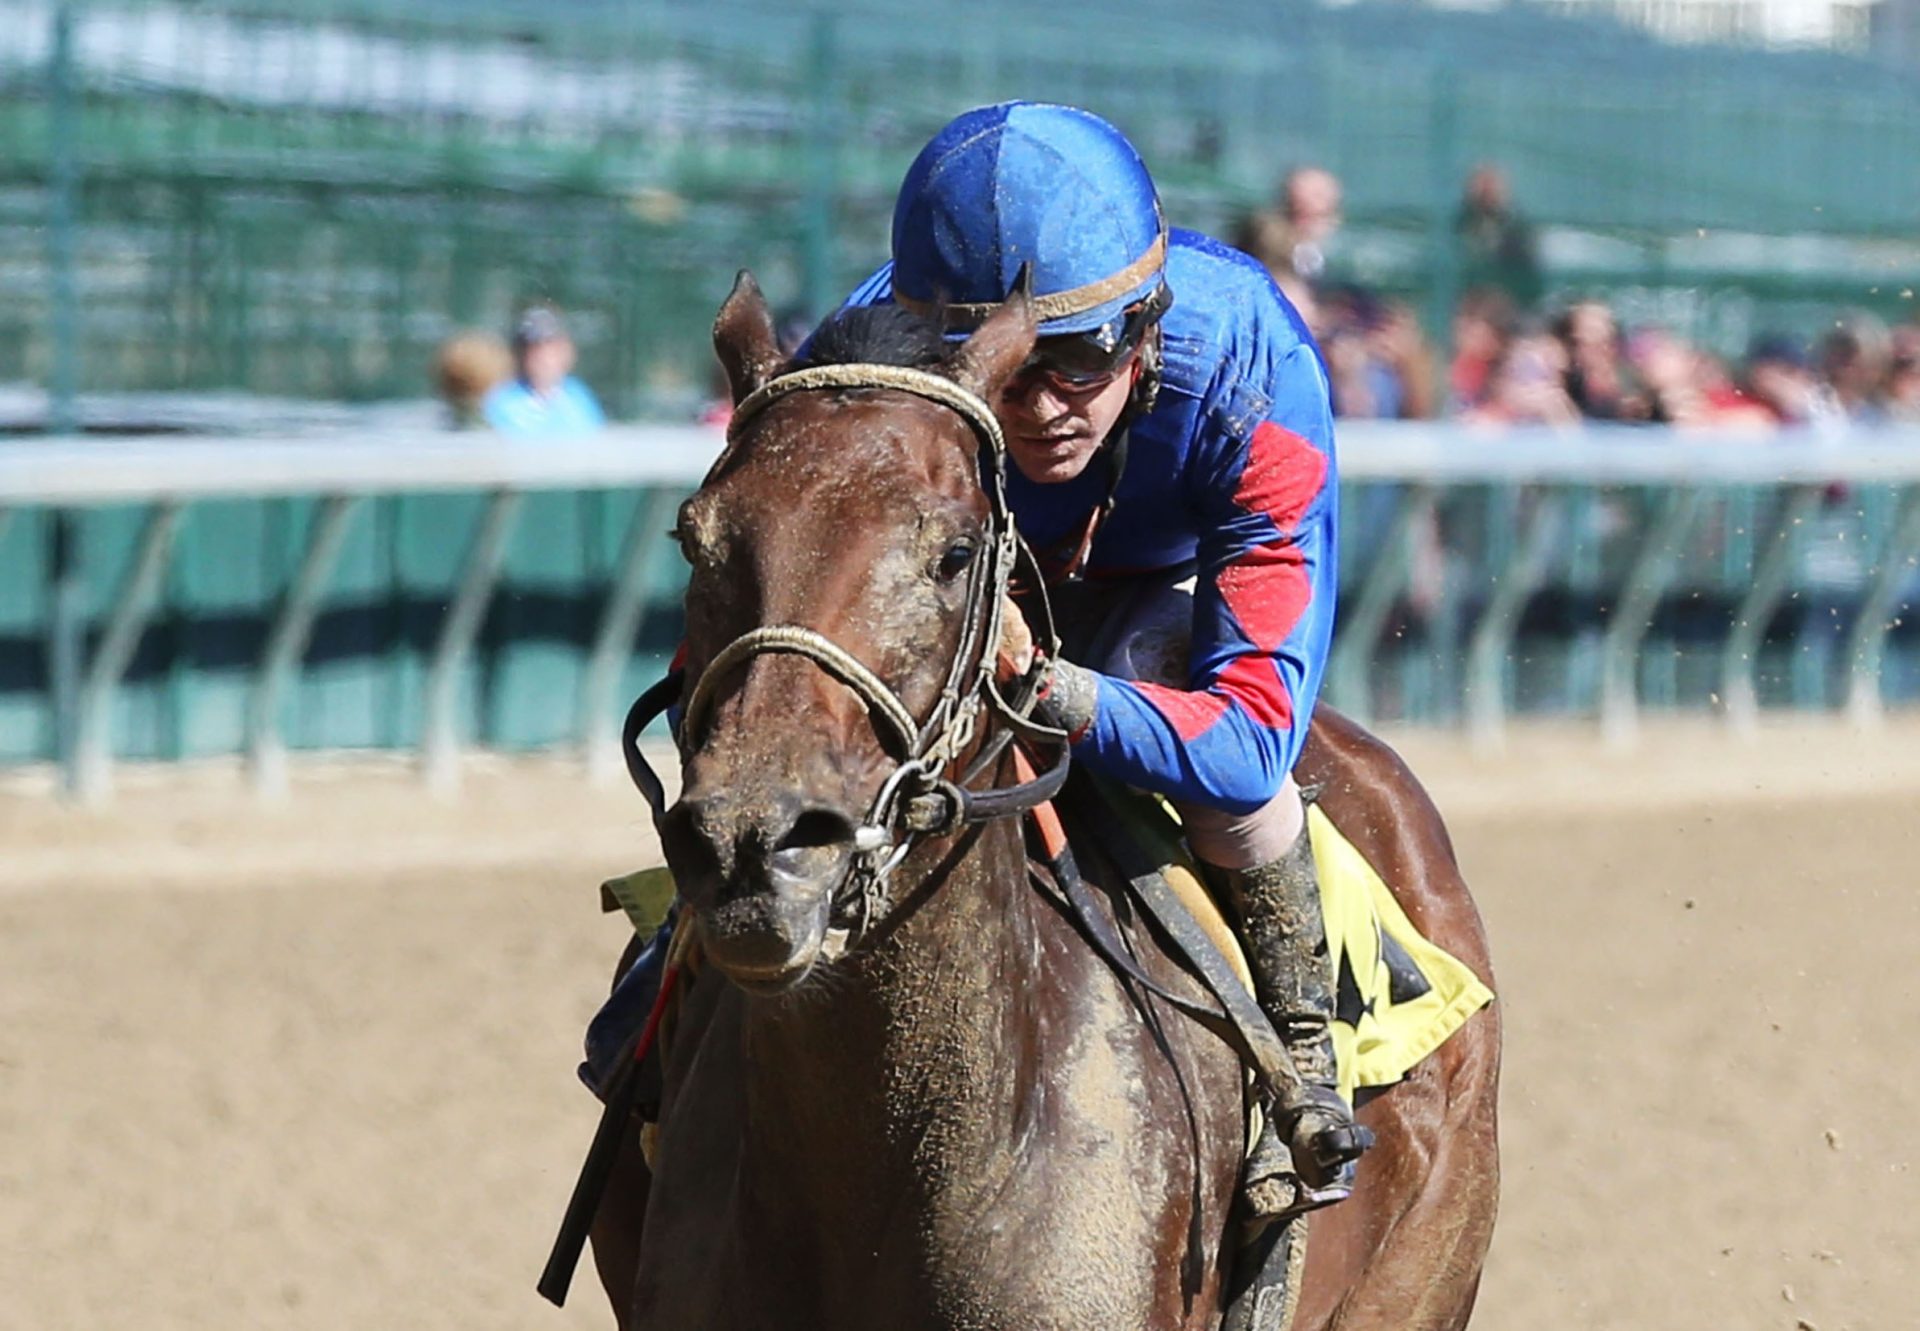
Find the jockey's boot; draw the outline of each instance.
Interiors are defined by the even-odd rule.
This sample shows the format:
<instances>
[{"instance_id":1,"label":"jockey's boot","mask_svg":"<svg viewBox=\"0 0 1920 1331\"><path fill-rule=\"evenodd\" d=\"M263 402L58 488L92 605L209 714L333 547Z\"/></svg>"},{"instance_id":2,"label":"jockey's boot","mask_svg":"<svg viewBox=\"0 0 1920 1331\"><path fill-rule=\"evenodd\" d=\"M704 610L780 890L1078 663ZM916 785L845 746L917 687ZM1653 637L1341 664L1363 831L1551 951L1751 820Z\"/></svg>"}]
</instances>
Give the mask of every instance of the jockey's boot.
<instances>
[{"instance_id":1,"label":"jockey's boot","mask_svg":"<svg viewBox=\"0 0 1920 1331\"><path fill-rule=\"evenodd\" d=\"M1294 845L1279 859L1244 870L1213 870L1228 888L1230 903L1239 916L1259 1003L1287 1047L1303 1084L1297 1096L1269 1106L1262 1134L1247 1162L1242 1187L1250 1219L1257 1224L1342 1200L1351 1194L1356 1160L1373 1141L1371 1131L1357 1124L1339 1093L1330 1024L1334 1013L1334 988L1316 871L1308 835L1304 827Z\"/></svg>"}]
</instances>

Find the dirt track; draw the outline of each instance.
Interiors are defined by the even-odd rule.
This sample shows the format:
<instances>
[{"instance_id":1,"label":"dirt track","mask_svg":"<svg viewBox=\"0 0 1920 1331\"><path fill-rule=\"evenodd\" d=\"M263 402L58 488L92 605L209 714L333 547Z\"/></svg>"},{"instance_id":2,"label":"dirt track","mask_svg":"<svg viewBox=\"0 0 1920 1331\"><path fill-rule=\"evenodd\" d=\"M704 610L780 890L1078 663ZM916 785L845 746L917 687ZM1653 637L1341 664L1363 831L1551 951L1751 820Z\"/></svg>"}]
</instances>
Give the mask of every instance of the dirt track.
<instances>
[{"instance_id":1,"label":"dirt track","mask_svg":"<svg viewBox=\"0 0 1920 1331\"><path fill-rule=\"evenodd\" d=\"M427 802L397 767L308 768L286 808L256 810L226 772L133 776L111 813L57 809L30 778L0 788L0 1328L489 1328L611 1325L587 1275L565 1314L541 1304L530 1288L594 1115L570 1068L621 929L597 914L593 885L650 854L638 801L621 790L592 791L552 764L480 765L456 807ZM1920 1117L1917 853L1920 725L1864 739L1834 727L1773 731L1748 744L1703 730L1670 728L1645 736L1637 760L1602 752L1586 732L1529 731L1491 760L1450 739L1412 738L1403 746L1446 810L1491 928L1506 1014L1505 1206L1475 1328L1914 1328L1920 1315L1906 1272L1920 1239L1912 1131Z\"/></svg>"}]
</instances>

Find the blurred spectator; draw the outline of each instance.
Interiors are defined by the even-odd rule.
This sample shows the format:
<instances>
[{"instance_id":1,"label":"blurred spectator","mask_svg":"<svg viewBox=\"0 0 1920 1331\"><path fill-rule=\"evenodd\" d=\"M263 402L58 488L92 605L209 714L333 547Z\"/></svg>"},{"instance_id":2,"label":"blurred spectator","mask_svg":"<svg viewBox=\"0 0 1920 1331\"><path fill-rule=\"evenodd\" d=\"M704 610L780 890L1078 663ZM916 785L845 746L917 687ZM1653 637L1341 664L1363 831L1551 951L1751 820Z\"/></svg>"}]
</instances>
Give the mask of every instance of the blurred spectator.
<instances>
[{"instance_id":1,"label":"blurred spectator","mask_svg":"<svg viewBox=\"0 0 1920 1331\"><path fill-rule=\"evenodd\" d=\"M449 411L449 423L455 428L473 428L482 422L482 405L489 392L512 375L514 367L512 354L505 342L493 333L465 332L446 339L436 352L433 369L436 389Z\"/></svg>"},{"instance_id":2,"label":"blurred spectator","mask_svg":"<svg viewBox=\"0 0 1920 1331\"><path fill-rule=\"evenodd\" d=\"M1886 404L1888 419L1906 424L1920 424L1920 356L1894 358L1888 381Z\"/></svg>"},{"instance_id":3,"label":"blurred spectator","mask_svg":"<svg viewBox=\"0 0 1920 1331\"><path fill-rule=\"evenodd\" d=\"M1321 325L1318 336L1327 362L1335 414L1346 418L1421 419L1435 415L1434 370L1432 354L1412 312L1401 303L1383 300L1361 288L1348 286L1325 290L1318 296Z\"/></svg>"},{"instance_id":4,"label":"blurred spectator","mask_svg":"<svg viewBox=\"0 0 1920 1331\"><path fill-rule=\"evenodd\" d=\"M1529 309L1539 301L1544 285L1538 259L1534 229L1512 205L1509 183L1504 171L1494 164L1481 164L1469 174L1455 228L1462 247L1463 283L1470 287L1489 287L1502 291L1520 308Z\"/></svg>"},{"instance_id":5,"label":"blurred spectator","mask_svg":"<svg viewBox=\"0 0 1920 1331\"><path fill-rule=\"evenodd\" d=\"M1338 178L1324 168L1309 166L1293 169L1282 179L1275 205L1247 216L1236 233L1234 244L1263 263L1312 329L1319 330L1319 321L1314 299L1314 287L1325 274L1327 248L1342 222L1341 208L1342 190Z\"/></svg>"},{"instance_id":6,"label":"blurred spectator","mask_svg":"<svg viewBox=\"0 0 1920 1331\"><path fill-rule=\"evenodd\" d=\"M1501 291L1486 289L1470 289L1457 306L1452 326L1454 354L1448 373L1449 409L1458 413L1484 401L1494 370L1504 355L1512 333L1515 316L1511 300Z\"/></svg>"},{"instance_id":7,"label":"blurred spectator","mask_svg":"<svg viewBox=\"0 0 1920 1331\"><path fill-rule=\"evenodd\" d=\"M1706 423L1709 411L1696 375L1694 349L1666 328L1651 326L1636 330L1626 341L1626 359L1647 392L1647 419L1656 424L1697 425Z\"/></svg>"},{"instance_id":8,"label":"blurred spectator","mask_svg":"<svg viewBox=\"0 0 1920 1331\"><path fill-rule=\"evenodd\" d=\"M548 306L532 306L522 313L514 329L512 342L515 376L494 388L484 399L483 412L488 424L505 436L523 439L547 439L593 433L604 426L604 415L592 392L571 374L576 358L575 347L557 313Z\"/></svg>"},{"instance_id":9,"label":"blurred spectator","mask_svg":"<svg viewBox=\"0 0 1920 1331\"><path fill-rule=\"evenodd\" d=\"M700 424L725 430L730 424L734 406L731 385L724 367L716 359L710 364L706 400L699 410L696 420Z\"/></svg>"},{"instance_id":10,"label":"blurred spectator","mask_svg":"<svg viewBox=\"0 0 1920 1331\"><path fill-rule=\"evenodd\" d=\"M1876 423L1886 418L1880 395L1889 366L1889 336L1883 324L1871 316L1856 313L1843 316L1821 341L1820 366L1836 416L1853 423Z\"/></svg>"},{"instance_id":11,"label":"blurred spectator","mask_svg":"<svg viewBox=\"0 0 1920 1331\"><path fill-rule=\"evenodd\" d=\"M1697 348L1667 329L1656 326L1638 330L1627 341L1627 359L1645 388L1648 421L1685 428L1763 427L1772 423L1772 412L1758 400L1737 388L1721 361Z\"/></svg>"},{"instance_id":12,"label":"blurred spectator","mask_svg":"<svg viewBox=\"0 0 1920 1331\"><path fill-rule=\"evenodd\" d=\"M1694 349L1696 381L1707 410L1707 425L1724 429L1763 430L1775 424L1770 410L1739 387L1724 360L1706 351Z\"/></svg>"},{"instance_id":13,"label":"blurred spectator","mask_svg":"<svg viewBox=\"0 0 1920 1331\"><path fill-rule=\"evenodd\" d=\"M1747 393L1780 424L1790 426L1811 424L1817 417L1829 414L1803 345L1789 334L1768 333L1755 339L1748 351L1745 375Z\"/></svg>"},{"instance_id":14,"label":"blurred spectator","mask_svg":"<svg viewBox=\"0 0 1920 1331\"><path fill-rule=\"evenodd\" d=\"M1564 385L1569 362L1564 344L1545 328L1529 326L1512 335L1492 365L1479 401L1462 413L1462 418L1477 423L1565 426L1577 424L1581 416Z\"/></svg>"},{"instance_id":15,"label":"blurred spectator","mask_svg":"<svg viewBox=\"0 0 1920 1331\"><path fill-rule=\"evenodd\" d=\"M804 308L790 307L780 314L776 321L776 338L782 353L789 358L796 355L811 335L818 322Z\"/></svg>"},{"instance_id":16,"label":"blurred spectator","mask_svg":"<svg viewBox=\"0 0 1920 1331\"><path fill-rule=\"evenodd\" d=\"M1885 391L1885 405L1889 418L1904 423L1920 423L1920 326L1905 325L1895 331L1891 340L1890 366Z\"/></svg>"},{"instance_id":17,"label":"blurred spectator","mask_svg":"<svg viewBox=\"0 0 1920 1331\"><path fill-rule=\"evenodd\" d=\"M1565 384L1568 395L1584 418L1613 421L1644 420L1648 415L1647 404L1631 380L1622 358L1622 339L1611 308L1597 300L1582 300L1568 307L1555 322L1554 330L1566 349L1568 366Z\"/></svg>"}]
</instances>

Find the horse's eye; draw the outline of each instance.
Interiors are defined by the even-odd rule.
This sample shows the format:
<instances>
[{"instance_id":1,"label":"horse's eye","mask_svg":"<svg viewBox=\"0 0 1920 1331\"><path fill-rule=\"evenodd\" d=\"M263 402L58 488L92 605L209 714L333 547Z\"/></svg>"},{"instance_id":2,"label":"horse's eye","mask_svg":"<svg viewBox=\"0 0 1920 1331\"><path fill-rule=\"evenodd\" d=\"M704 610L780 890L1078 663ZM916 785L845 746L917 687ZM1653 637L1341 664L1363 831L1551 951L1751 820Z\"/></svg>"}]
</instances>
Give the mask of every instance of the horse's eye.
<instances>
[{"instance_id":1,"label":"horse's eye","mask_svg":"<svg viewBox=\"0 0 1920 1331\"><path fill-rule=\"evenodd\" d=\"M975 555L977 548L974 542L968 539L962 539L954 543L943 555L936 569L937 578L943 582L951 582L960 576L970 565Z\"/></svg>"}]
</instances>

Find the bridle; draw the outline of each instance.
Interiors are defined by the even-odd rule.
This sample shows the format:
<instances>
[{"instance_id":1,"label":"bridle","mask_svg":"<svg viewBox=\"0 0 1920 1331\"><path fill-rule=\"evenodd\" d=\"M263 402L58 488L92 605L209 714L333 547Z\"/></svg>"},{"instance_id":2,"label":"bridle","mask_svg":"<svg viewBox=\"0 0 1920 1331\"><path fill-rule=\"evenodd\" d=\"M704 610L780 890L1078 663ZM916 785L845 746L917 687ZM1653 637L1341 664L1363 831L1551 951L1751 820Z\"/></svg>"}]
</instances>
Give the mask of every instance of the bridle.
<instances>
[{"instance_id":1,"label":"bridle","mask_svg":"<svg viewBox=\"0 0 1920 1331\"><path fill-rule=\"evenodd\" d=\"M887 913L886 881L920 839L1023 812L1053 797L1066 779L1069 761L1066 734L1032 719L1040 681L1026 680L1013 701L1003 694L995 678L998 615L1018 564L1032 569L1042 623L1036 637L1051 660L1056 645L1037 567L1015 527L1006 500L1006 449L1001 427L986 401L955 382L927 371L891 365L855 363L806 367L773 378L738 403L729 426L729 443L770 404L797 392L887 388L949 407L967 421L980 442L982 483L991 504L985 556L969 565L963 631L937 699L925 718L917 720L896 691L851 653L814 629L794 624L764 625L742 634L714 656L688 691L675 736L683 757L697 744L724 678L753 657L772 653L799 654L841 682L861 700L897 765L882 782L855 834L852 862L833 896L834 921L855 940ZM677 671L650 688L634 705L623 728L623 751L635 782L659 819L665 814L664 788L636 745L641 728L679 699L684 679ZM1030 781L979 791L969 785L987 771L1016 737L1057 749L1049 766ZM1004 723L976 750L957 780L947 773L973 744L981 714L989 710Z\"/></svg>"}]
</instances>

